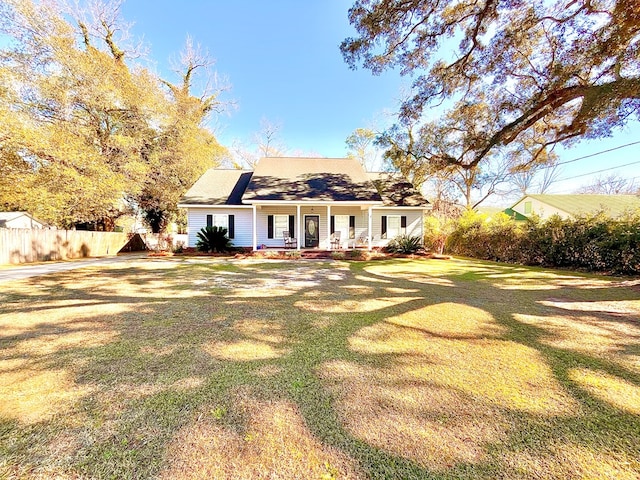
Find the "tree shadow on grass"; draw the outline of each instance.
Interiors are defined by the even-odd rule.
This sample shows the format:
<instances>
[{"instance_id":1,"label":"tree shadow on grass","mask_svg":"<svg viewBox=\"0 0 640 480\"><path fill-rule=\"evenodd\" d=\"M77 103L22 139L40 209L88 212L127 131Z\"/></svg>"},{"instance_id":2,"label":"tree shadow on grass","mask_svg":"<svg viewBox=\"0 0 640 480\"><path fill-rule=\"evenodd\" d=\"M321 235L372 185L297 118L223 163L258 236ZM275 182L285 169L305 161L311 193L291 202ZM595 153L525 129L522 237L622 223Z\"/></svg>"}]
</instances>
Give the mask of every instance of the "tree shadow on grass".
<instances>
[{"instance_id":1,"label":"tree shadow on grass","mask_svg":"<svg viewBox=\"0 0 640 480\"><path fill-rule=\"evenodd\" d=\"M555 381L566 398L559 398L557 407L550 403L547 413L544 403L532 411L517 404L498 404L505 421L510 425L503 433L503 437L496 441L488 441L483 445L484 453L491 458L471 462L458 462L444 471L436 465L435 469L422 471L429 477L442 478L488 476L521 477L542 475L534 468L545 468L545 459L557 463L545 476L570 475L574 466L562 463L572 458L562 451L565 441L568 448L576 448L575 459L584 463L574 467L578 470L582 469L588 475L610 473L607 469L618 460L633 464L628 470L622 468L618 474L634 476L638 471L636 439L640 429L640 420L637 415L616 404L598 397L577 381L573 371L580 368L601 372L624 379L632 390L640 385L637 372L598 355L549 346L542 338L549 335L549 331L515 320L524 305L527 314L549 315L550 309L538 304L536 299L545 297L545 293L519 293L524 298L511 302L495 302L501 292L486 282L480 289L466 288L466 303L483 308L495 318L497 324L505 327L505 332L497 337L481 335L474 340L481 343L491 337L501 342L519 345L543 360L543 365L549 368L551 380ZM459 301L459 279L452 288L428 286L429 296L438 298L440 302ZM453 341L469 340L469 336L437 335L424 331L425 343L445 337ZM374 478L389 478L386 471L371 469ZM607 299L607 292L605 288L592 293L593 297ZM475 401L482 397L483 390L467 391ZM390 312L384 312L380 317L368 320L388 322ZM398 357L386 356L385 362L391 365L398 364ZM575 293L576 288L562 287L563 293L569 295ZM337 358L348 358L351 349L347 347ZM396 284L406 288L410 282L404 281L399 277ZM604 459L610 463L600 471L598 462ZM504 456L521 457L512 464ZM477 276L467 281L477 282L487 280ZM318 427L318 435L322 437L325 426ZM506 360L518 363L523 359L515 357ZM631 315L627 320L632 326L636 321ZM328 425L340 425L345 422L331 421ZM425 305L418 302L413 308L418 309ZM336 418L327 410L325 417ZM495 398L488 397L489 403L495 403ZM305 417L310 421L314 416L309 414ZM596 314L597 318L606 321L603 316ZM356 396L349 399L358 402ZM429 323L435 319L424 319ZM414 326L404 327L415 330ZM388 336L382 341L390 341ZM474 360L470 354L468 360Z\"/></svg>"},{"instance_id":2,"label":"tree shadow on grass","mask_svg":"<svg viewBox=\"0 0 640 480\"><path fill-rule=\"evenodd\" d=\"M551 474L562 473L565 444L586 450L629 458L639 433L640 419L614 403L602 399L577 380L575 370L600 371L638 387L638 373L604 357L556 347L548 343L549 329L517 319L522 314L543 318L556 314L558 309L539 303L550 296L547 290L509 290L507 298L500 284L509 274L526 275L526 270L485 266L469 275L456 265L451 274L423 275L430 263L420 263L417 276L412 263L392 262L343 264L294 262L283 264L192 267L180 265L174 269L109 269L99 281L94 272L61 274L48 285L36 284L44 299L34 302L30 293L12 292L9 310L15 314L53 316L53 322L34 322L27 330L0 339L5 364L14 372L66 372L61 390L78 392L76 396L58 398L45 390L44 397L55 400L41 418L27 424L13 417L2 420L0 445L10 471L79 473L92 478L140 478L176 476L172 466L181 466L183 478L214 471L223 479L243 471L248 478L336 475L347 478L534 478L536 466L552 462ZM461 333L454 322L443 326L438 317L441 304L460 309L459 321L483 327ZM537 389L553 398L547 407L521 400L513 390L521 387L535 397ZM562 286L548 278L554 296L580 297L579 287ZM503 384L490 376L493 367L525 379ZM507 368L509 362L521 362L543 370L538 376ZM608 299L605 286L590 290L591 299ZM76 306L58 307L50 303L80 300ZM75 338L74 333L97 338L95 344ZM276 422L283 415L295 428L287 429ZM120 304L122 311L105 313L103 307ZM41 338L41 351L24 347ZM265 451L270 449L280 464L271 463ZM539 379L549 384L528 386L526 381ZM497 327L487 329L483 311ZM473 385L475 374L489 385ZM413 275L413 280L403 278L403 268ZM590 311L596 320L610 318ZM633 464L625 472L639 471ZM471 365L485 361L489 367Z\"/></svg>"}]
</instances>

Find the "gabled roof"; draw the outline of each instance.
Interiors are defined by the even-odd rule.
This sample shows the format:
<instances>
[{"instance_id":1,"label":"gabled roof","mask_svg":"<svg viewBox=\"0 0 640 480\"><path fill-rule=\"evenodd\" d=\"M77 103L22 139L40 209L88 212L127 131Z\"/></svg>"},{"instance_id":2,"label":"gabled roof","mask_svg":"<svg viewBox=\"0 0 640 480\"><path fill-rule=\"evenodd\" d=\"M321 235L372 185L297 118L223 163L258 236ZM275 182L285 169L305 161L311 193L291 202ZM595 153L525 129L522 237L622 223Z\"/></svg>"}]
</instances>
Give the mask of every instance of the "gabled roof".
<instances>
[{"instance_id":1,"label":"gabled roof","mask_svg":"<svg viewBox=\"0 0 640 480\"><path fill-rule=\"evenodd\" d=\"M28 217L31 221L42 225L46 225L45 222L39 220L34 217L27 212L23 211L12 211L10 212L0 212L0 226L5 226L7 223L24 216Z\"/></svg>"},{"instance_id":2,"label":"gabled roof","mask_svg":"<svg viewBox=\"0 0 640 480\"><path fill-rule=\"evenodd\" d=\"M338 201L381 202L381 197L357 159L347 158L334 159L330 158L302 158L280 157L265 157L259 161L243 198L245 202L251 203L255 201Z\"/></svg>"},{"instance_id":3,"label":"gabled roof","mask_svg":"<svg viewBox=\"0 0 640 480\"><path fill-rule=\"evenodd\" d=\"M414 207L418 206L429 207L429 203L417 189L409 182L400 175L392 172L368 172L368 176L376 187L385 205L394 206L410 206Z\"/></svg>"},{"instance_id":4,"label":"gabled roof","mask_svg":"<svg viewBox=\"0 0 640 480\"><path fill-rule=\"evenodd\" d=\"M25 212L18 211L15 211L11 212L0 212L0 221L10 221L25 215L30 216Z\"/></svg>"},{"instance_id":5,"label":"gabled roof","mask_svg":"<svg viewBox=\"0 0 640 480\"><path fill-rule=\"evenodd\" d=\"M252 172L243 170L231 169L208 169L185 194L179 201L180 204L199 205L242 205L242 197L251 178Z\"/></svg>"},{"instance_id":6,"label":"gabled roof","mask_svg":"<svg viewBox=\"0 0 640 480\"><path fill-rule=\"evenodd\" d=\"M619 216L628 211L640 208L640 197L635 195L607 195L585 194L563 195L537 194L531 194L526 196L549 205L574 216L602 211L614 217Z\"/></svg>"},{"instance_id":7,"label":"gabled roof","mask_svg":"<svg viewBox=\"0 0 640 480\"><path fill-rule=\"evenodd\" d=\"M210 169L191 187L179 201L179 206L209 206L238 205L274 201L311 202L354 202L393 206L416 207L429 207L429 202L409 183L396 174L382 173L367 173L357 159L345 158L336 159L316 158L268 157L260 160L254 171Z\"/></svg>"}]
</instances>

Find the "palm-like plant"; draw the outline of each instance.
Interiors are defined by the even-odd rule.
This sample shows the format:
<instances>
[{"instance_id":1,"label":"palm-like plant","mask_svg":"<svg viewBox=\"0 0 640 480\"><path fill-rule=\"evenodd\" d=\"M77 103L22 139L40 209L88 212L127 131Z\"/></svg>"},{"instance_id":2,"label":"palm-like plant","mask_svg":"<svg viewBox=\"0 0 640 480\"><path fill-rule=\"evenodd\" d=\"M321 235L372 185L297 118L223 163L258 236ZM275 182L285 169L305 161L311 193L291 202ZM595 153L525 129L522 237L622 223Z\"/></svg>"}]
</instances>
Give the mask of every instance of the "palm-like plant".
<instances>
[{"instance_id":1,"label":"palm-like plant","mask_svg":"<svg viewBox=\"0 0 640 480\"><path fill-rule=\"evenodd\" d=\"M386 247L386 250L391 253L410 254L417 253L423 249L421 238L417 236L399 235L390 241Z\"/></svg>"},{"instance_id":2,"label":"palm-like plant","mask_svg":"<svg viewBox=\"0 0 640 480\"><path fill-rule=\"evenodd\" d=\"M201 229L197 234L197 239L196 248L201 251L210 252L215 252L217 253L229 251L231 248L231 243L227 235L227 228L215 226L209 226Z\"/></svg>"}]
</instances>

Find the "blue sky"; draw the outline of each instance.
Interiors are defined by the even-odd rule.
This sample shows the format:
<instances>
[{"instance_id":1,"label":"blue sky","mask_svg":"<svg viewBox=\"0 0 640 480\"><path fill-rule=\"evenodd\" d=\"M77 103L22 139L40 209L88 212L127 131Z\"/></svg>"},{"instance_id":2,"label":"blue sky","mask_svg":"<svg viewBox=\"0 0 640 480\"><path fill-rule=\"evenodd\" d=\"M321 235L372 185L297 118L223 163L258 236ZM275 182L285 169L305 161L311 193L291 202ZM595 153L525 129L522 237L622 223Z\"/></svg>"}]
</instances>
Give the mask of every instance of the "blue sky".
<instances>
[{"instance_id":1,"label":"blue sky","mask_svg":"<svg viewBox=\"0 0 640 480\"><path fill-rule=\"evenodd\" d=\"M291 1L287 0L259 1L177 1L162 0L155 2L129 0L122 6L125 19L135 22L134 34L144 36L160 74L169 75L166 59L179 52L188 33L217 59L215 68L219 74L227 77L232 88L223 98L236 101L236 109L218 119L222 126L218 136L224 144L235 138L245 138L259 130L261 117L280 124L282 141L291 149L314 152L327 157L345 155L344 141L351 132L370 123L387 108L394 107L400 92L400 85L410 83L393 72L375 77L365 70L351 71L343 61L339 49L340 42L347 36L354 33L347 20L348 1L340 0Z\"/></svg>"},{"instance_id":2,"label":"blue sky","mask_svg":"<svg viewBox=\"0 0 640 480\"><path fill-rule=\"evenodd\" d=\"M262 118L281 125L280 139L292 151L312 152L327 157L346 156L345 139L355 128L389 124L389 112L395 111L402 94L410 86L410 80L392 71L376 77L366 70L349 70L339 51L339 42L355 33L346 16L352 2L348 0L272 0L268 1L170 0L127 0L122 7L123 18L134 23L133 34L142 37L150 49L149 55L161 75L170 79L169 58L177 56L188 34L216 59L215 71L228 79L231 89L222 99L235 101L236 108L218 119L217 136L227 147L234 139L247 140L259 129ZM564 165L559 177L571 179L555 183L552 193L569 193L579 185L589 183L595 176L616 173L629 178L640 177L640 163L622 168L573 179L577 176L640 160L640 144ZM581 143L576 147L559 152L563 162L640 140L640 125L635 122L611 138Z\"/></svg>"}]
</instances>

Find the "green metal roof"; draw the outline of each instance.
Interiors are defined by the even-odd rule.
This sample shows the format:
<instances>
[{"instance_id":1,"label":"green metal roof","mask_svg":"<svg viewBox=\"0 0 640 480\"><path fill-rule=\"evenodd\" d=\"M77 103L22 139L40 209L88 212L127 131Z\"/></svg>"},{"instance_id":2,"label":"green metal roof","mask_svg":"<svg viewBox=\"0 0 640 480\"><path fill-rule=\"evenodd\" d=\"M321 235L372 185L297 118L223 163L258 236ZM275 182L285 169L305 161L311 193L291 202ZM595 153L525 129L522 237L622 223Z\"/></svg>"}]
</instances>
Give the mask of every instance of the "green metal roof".
<instances>
[{"instance_id":1,"label":"green metal roof","mask_svg":"<svg viewBox=\"0 0 640 480\"><path fill-rule=\"evenodd\" d=\"M503 212L514 220L517 221L525 221L529 219L525 216L515 211L511 208L506 208L508 209L503 210Z\"/></svg>"},{"instance_id":2,"label":"green metal roof","mask_svg":"<svg viewBox=\"0 0 640 480\"><path fill-rule=\"evenodd\" d=\"M628 211L632 211L640 208L640 196L632 195L606 195L584 194L562 195L530 194L526 196L564 211L574 216L598 212L603 211L614 217L619 216Z\"/></svg>"}]
</instances>

